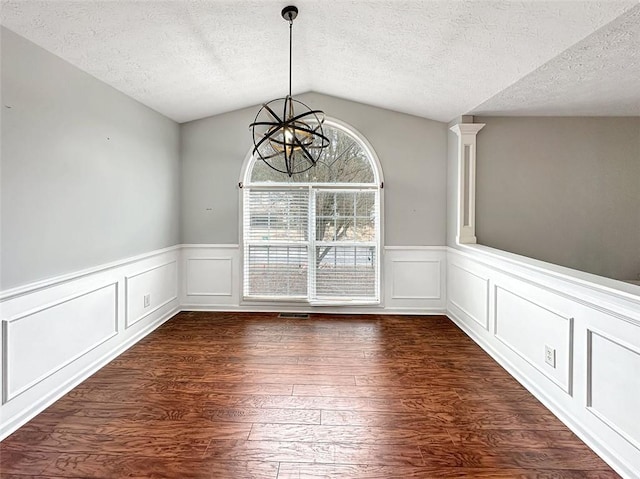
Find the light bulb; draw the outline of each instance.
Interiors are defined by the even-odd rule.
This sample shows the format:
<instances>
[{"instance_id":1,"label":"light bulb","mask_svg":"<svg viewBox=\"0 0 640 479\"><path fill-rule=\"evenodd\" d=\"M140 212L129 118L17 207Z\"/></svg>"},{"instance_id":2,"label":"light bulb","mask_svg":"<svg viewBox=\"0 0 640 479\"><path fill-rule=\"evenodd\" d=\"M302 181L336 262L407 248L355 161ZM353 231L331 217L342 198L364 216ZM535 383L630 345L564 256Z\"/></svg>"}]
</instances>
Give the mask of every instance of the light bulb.
<instances>
[{"instance_id":1,"label":"light bulb","mask_svg":"<svg viewBox=\"0 0 640 479\"><path fill-rule=\"evenodd\" d=\"M293 129L288 127L284 129L284 141L286 145L293 145L295 137L295 133Z\"/></svg>"}]
</instances>

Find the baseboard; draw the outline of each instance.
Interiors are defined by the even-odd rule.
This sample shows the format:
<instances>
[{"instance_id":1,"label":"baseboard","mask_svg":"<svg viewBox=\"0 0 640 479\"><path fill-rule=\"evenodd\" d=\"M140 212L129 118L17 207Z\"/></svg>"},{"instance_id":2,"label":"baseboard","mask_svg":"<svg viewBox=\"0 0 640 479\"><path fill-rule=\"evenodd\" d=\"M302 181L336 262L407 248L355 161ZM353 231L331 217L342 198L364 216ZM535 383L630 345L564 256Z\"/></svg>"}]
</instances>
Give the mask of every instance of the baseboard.
<instances>
[{"instance_id":1,"label":"baseboard","mask_svg":"<svg viewBox=\"0 0 640 479\"><path fill-rule=\"evenodd\" d=\"M67 381L61 384L55 389L8 422L0 426L0 441L5 438L44 410L118 356L173 317L179 312L179 308L175 308L148 325L143 329L123 342L118 345L113 349L89 365L79 373Z\"/></svg>"},{"instance_id":2,"label":"baseboard","mask_svg":"<svg viewBox=\"0 0 640 479\"><path fill-rule=\"evenodd\" d=\"M582 427L580 423L575 417L546 395L543 390L528 379L526 374L493 347L486 339L479 335L451 310L445 314L454 323L538 400L564 424L573 432L591 449L620 475L625 478L631 479L639 477L637 472L621 458L611 451L590 433Z\"/></svg>"},{"instance_id":3,"label":"baseboard","mask_svg":"<svg viewBox=\"0 0 640 479\"><path fill-rule=\"evenodd\" d=\"M359 307L341 306L333 307L329 306L313 307L306 305L295 306L283 305L276 303L272 305L262 305L258 306L248 305L215 305L181 304L181 311L224 312L270 313L277 312L292 312L326 314L372 315L429 315L433 316L438 315L446 315L446 310L439 308L403 308Z\"/></svg>"}]
</instances>

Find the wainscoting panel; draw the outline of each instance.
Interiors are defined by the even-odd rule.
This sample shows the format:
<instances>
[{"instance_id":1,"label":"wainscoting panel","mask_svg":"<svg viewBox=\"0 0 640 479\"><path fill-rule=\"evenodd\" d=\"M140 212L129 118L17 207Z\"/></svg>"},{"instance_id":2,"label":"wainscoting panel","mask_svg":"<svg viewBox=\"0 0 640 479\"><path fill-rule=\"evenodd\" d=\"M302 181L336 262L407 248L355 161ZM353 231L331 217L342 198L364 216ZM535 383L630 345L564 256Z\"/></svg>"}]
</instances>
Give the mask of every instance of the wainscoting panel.
<instances>
[{"instance_id":1,"label":"wainscoting panel","mask_svg":"<svg viewBox=\"0 0 640 479\"><path fill-rule=\"evenodd\" d=\"M184 245L182 253L183 276L181 284L181 303L184 309L239 309L241 293L241 262L240 247L236 245Z\"/></svg>"},{"instance_id":2,"label":"wainscoting panel","mask_svg":"<svg viewBox=\"0 0 640 479\"><path fill-rule=\"evenodd\" d=\"M464 331L570 428L624 478L640 478L640 373L640 295L632 293L624 283L618 290L615 282L481 246L475 245L448 249L448 316ZM479 327L477 319L486 310L483 301L485 284L489 284L491 293L488 298L489 328ZM545 346L549 346L554 353L549 360L555 367L547 363Z\"/></svg>"},{"instance_id":3,"label":"wainscoting panel","mask_svg":"<svg viewBox=\"0 0 640 479\"><path fill-rule=\"evenodd\" d=\"M393 281L392 286L392 294L391 299L404 299L419 300L440 299L442 295L440 286L440 270L441 262L437 260L392 260L393 269L391 275ZM423 278L423 281L416 281L416 278Z\"/></svg>"},{"instance_id":4,"label":"wainscoting panel","mask_svg":"<svg viewBox=\"0 0 640 479\"><path fill-rule=\"evenodd\" d=\"M186 296L232 296L233 292L233 258L229 256L227 257L202 257L188 258L186 261Z\"/></svg>"},{"instance_id":5,"label":"wainscoting panel","mask_svg":"<svg viewBox=\"0 0 640 479\"><path fill-rule=\"evenodd\" d=\"M640 336L621 339L599 331L588 329L588 335L587 356L588 360L587 375L587 406L591 412L606 424L640 450ZM635 417L636 420L630 420L630 416Z\"/></svg>"},{"instance_id":6,"label":"wainscoting panel","mask_svg":"<svg viewBox=\"0 0 640 479\"><path fill-rule=\"evenodd\" d=\"M3 402L7 402L117 334L118 320L117 313L118 307L117 283L112 283L97 289L83 292L68 298L63 298L51 304L41 306L13 317L3 320L3 365L4 393ZM85 311L93 311L91 316L84 316Z\"/></svg>"},{"instance_id":7,"label":"wainscoting panel","mask_svg":"<svg viewBox=\"0 0 640 479\"><path fill-rule=\"evenodd\" d=\"M56 278L0 292L0 315L2 338L0 342L2 401L0 408L0 439L5 437L108 362L178 312L177 291L178 287L180 246L176 246ZM149 306L143 307L145 294L150 294Z\"/></svg>"},{"instance_id":8,"label":"wainscoting panel","mask_svg":"<svg viewBox=\"0 0 640 479\"><path fill-rule=\"evenodd\" d=\"M499 286L495 286L494 292L495 314L495 334L498 339L540 372L560 387L566 393L571 394L572 336L572 329L573 319L555 311L546 308L539 303L534 302ZM545 361L546 347L552 350L550 364Z\"/></svg>"},{"instance_id":9,"label":"wainscoting panel","mask_svg":"<svg viewBox=\"0 0 640 479\"><path fill-rule=\"evenodd\" d=\"M178 297L178 279L177 260L173 260L167 263L153 266L125 277L127 305L126 320L126 329L139 321L169 304L176 301Z\"/></svg>"},{"instance_id":10,"label":"wainscoting panel","mask_svg":"<svg viewBox=\"0 0 640 479\"><path fill-rule=\"evenodd\" d=\"M446 280L446 250L441 247L392 247L385 247L382 273L383 277L384 309L388 311L398 311L409 310L413 312L442 312L446 306L445 284Z\"/></svg>"},{"instance_id":11,"label":"wainscoting panel","mask_svg":"<svg viewBox=\"0 0 640 479\"><path fill-rule=\"evenodd\" d=\"M478 273L465 268L457 263L451 262L448 268L448 289L447 293L450 305L456 308L465 316L469 319L474 321L485 329L489 329L489 279Z\"/></svg>"}]
</instances>

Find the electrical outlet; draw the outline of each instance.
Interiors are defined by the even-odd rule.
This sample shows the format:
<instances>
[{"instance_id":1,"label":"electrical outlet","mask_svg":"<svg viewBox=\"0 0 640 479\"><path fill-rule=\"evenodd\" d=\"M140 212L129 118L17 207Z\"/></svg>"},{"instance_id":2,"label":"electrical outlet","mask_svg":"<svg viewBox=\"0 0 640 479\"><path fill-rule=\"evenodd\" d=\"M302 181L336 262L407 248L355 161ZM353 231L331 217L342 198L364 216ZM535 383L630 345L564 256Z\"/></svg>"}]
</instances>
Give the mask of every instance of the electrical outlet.
<instances>
[{"instance_id":1,"label":"electrical outlet","mask_svg":"<svg viewBox=\"0 0 640 479\"><path fill-rule=\"evenodd\" d=\"M150 306L150 294L145 294L144 297L144 308L146 308Z\"/></svg>"},{"instance_id":2,"label":"electrical outlet","mask_svg":"<svg viewBox=\"0 0 640 479\"><path fill-rule=\"evenodd\" d=\"M549 365L554 368L556 367L556 350L553 348L547 345L545 345L545 362Z\"/></svg>"}]
</instances>

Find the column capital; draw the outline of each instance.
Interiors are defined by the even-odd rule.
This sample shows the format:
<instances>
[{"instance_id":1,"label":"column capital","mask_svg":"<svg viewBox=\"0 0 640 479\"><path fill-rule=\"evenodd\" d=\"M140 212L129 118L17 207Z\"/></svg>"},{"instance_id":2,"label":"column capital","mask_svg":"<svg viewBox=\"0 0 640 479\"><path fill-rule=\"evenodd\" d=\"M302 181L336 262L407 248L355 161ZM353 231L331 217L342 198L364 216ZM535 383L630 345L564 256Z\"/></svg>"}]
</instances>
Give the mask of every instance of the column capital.
<instances>
[{"instance_id":1,"label":"column capital","mask_svg":"<svg viewBox=\"0 0 640 479\"><path fill-rule=\"evenodd\" d=\"M475 135L486 125L483 123L459 123L449 128L460 137L467 135Z\"/></svg>"}]
</instances>

